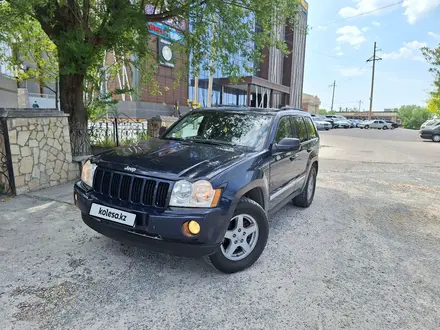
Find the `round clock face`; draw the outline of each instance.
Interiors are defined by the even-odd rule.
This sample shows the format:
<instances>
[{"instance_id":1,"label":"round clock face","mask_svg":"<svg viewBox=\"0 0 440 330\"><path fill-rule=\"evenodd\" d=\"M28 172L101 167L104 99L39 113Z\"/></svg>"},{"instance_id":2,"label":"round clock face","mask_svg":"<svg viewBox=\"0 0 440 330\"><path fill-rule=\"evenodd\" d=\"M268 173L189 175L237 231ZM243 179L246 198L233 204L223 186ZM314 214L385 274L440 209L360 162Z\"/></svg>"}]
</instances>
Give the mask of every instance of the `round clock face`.
<instances>
[{"instance_id":1,"label":"round clock face","mask_svg":"<svg viewBox=\"0 0 440 330\"><path fill-rule=\"evenodd\" d=\"M163 57L166 61L170 61L172 58L172 51L170 47L168 46L164 46L162 49L162 55Z\"/></svg>"}]
</instances>

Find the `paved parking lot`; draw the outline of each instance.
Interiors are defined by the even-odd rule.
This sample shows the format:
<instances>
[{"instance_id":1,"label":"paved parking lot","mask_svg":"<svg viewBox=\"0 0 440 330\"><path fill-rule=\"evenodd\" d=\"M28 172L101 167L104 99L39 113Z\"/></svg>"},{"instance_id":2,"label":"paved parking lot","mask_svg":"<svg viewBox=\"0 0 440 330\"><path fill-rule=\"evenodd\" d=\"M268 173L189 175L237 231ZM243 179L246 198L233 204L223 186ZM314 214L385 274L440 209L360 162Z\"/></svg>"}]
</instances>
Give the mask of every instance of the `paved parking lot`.
<instances>
[{"instance_id":1,"label":"paved parking lot","mask_svg":"<svg viewBox=\"0 0 440 330\"><path fill-rule=\"evenodd\" d=\"M0 329L326 329L440 329L440 201L440 144L422 142L413 131L368 131L353 129L323 132L319 179L314 203L307 211L287 205L271 219L268 245L260 260L250 269L235 275L221 275L200 260L172 257L125 246L97 234L83 225L75 207L67 203L48 200L48 191L35 195L40 197L21 196L0 204ZM57 190L57 197L67 196Z\"/></svg>"}]
</instances>

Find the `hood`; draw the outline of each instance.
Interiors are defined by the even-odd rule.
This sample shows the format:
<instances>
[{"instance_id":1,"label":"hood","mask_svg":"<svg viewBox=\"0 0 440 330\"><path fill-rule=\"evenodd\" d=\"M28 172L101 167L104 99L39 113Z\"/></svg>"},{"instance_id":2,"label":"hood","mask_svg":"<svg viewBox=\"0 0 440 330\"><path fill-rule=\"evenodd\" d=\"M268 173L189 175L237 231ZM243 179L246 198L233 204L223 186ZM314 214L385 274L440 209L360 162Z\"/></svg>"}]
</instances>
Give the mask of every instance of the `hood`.
<instances>
[{"instance_id":1,"label":"hood","mask_svg":"<svg viewBox=\"0 0 440 330\"><path fill-rule=\"evenodd\" d=\"M241 148L226 146L220 146L193 142L170 140L165 140L152 138L145 142L130 146L115 148L95 156L92 160L99 165L117 170L126 171L133 173L175 180L183 178L197 178L201 177L210 178L238 161L246 158L247 153Z\"/></svg>"}]
</instances>

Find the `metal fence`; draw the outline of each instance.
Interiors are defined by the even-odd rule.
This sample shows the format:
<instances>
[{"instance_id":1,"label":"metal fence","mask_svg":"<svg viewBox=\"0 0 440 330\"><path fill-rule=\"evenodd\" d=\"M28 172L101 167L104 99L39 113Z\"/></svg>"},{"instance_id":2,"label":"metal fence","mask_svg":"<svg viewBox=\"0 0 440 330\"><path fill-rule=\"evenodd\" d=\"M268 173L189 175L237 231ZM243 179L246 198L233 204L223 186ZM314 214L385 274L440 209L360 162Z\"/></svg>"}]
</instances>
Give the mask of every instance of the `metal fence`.
<instances>
[{"instance_id":1,"label":"metal fence","mask_svg":"<svg viewBox=\"0 0 440 330\"><path fill-rule=\"evenodd\" d=\"M116 117L114 118L102 118L91 120L90 119L87 125L70 125L70 132L72 148L72 154L75 156L89 155L94 149L101 148L99 149L131 144L148 139L147 129L148 121L140 119L133 119L126 117Z\"/></svg>"},{"instance_id":2,"label":"metal fence","mask_svg":"<svg viewBox=\"0 0 440 330\"><path fill-rule=\"evenodd\" d=\"M8 133L7 122L6 118L0 118L0 195L9 194L15 194L15 187L11 154L9 139Z\"/></svg>"}]
</instances>

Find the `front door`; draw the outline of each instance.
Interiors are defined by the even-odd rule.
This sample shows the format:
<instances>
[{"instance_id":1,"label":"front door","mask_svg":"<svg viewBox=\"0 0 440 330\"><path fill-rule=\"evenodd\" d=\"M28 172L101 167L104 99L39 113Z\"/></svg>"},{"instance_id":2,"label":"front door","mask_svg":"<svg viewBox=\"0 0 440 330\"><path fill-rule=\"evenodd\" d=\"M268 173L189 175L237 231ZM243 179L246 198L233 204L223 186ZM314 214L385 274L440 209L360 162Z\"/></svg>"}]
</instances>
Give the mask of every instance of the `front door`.
<instances>
[{"instance_id":1,"label":"front door","mask_svg":"<svg viewBox=\"0 0 440 330\"><path fill-rule=\"evenodd\" d=\"M290 184L295 175L295 162L296 152L288 151L284 151L280 152L275 152L272 157L270 168L270 208L272 208L280 203L294 191L294 187ZM272 142L275 144L280 142L284 138L294 138L290 117L286 116L281 118L280 117L274 141Z\"/></svg>"}]
</instances>

